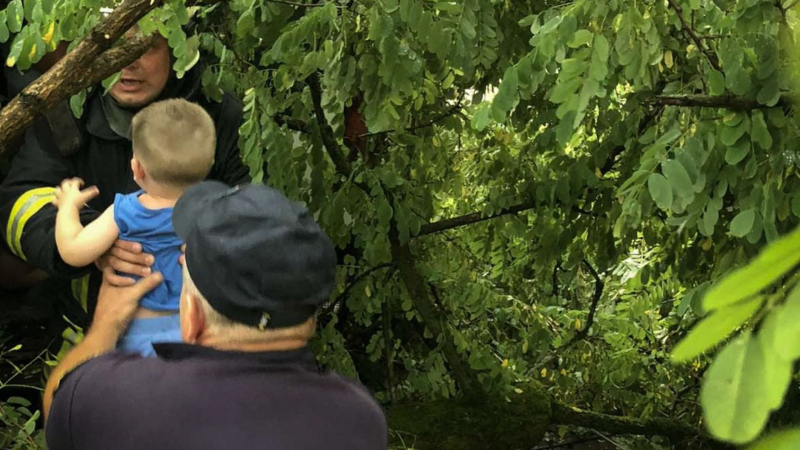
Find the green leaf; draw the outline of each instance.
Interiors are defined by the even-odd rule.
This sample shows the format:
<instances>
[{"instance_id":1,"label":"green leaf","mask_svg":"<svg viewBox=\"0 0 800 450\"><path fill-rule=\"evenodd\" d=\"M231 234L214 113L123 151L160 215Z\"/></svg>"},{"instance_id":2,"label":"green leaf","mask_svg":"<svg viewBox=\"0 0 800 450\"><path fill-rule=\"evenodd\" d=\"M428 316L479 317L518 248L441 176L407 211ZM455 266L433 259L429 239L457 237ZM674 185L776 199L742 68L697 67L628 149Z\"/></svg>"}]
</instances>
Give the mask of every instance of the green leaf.
<instances>
[{"instance_id":1,"label":"green leaf","mask_svg":"<svg viewBox=\"0 0 800 450\"><path fill-rule=\"evenodd\" d=\"M726 150L725 159L726 163L730 165L736 165L746 158L750 152L751 148L751 142L746 140L745 140L731 146Z\"/></svg>"},{"instance_id":2,"label":"green leaf","mask_svg":"<svg viewBox=\"0 0 800 450\"><path fill-rule=\"evenodd\" d=\"M377 216L380 224L388 224L393 215L393 209L386 200L378 202L377 212Z\"/></svg>"},{"instance_id":3,"label":"green leaf","mask_svg":"<svg viewBox=\"0 0 800 450\"><path fill-rule=\"evenodd\" d=\"M571 48L577 48L584 45L587 45L591 42L594 35L588 30L584 29L576 31L572 36L570 40L567 45Z\"/></svg>"},{"instance_id":4,"label":"green leaf","mask_svg":"<svg viewBox=\"0 0 800 450\"><path fill-rule=\"evenodd\" d=\"M681 163L676 160L668 160L662 164L661 168L663 173L666 177L673 190L682 198L686 199L690 199L694 197L694 191L693 184L687 171Z\"/></svg>"},{"instance_id":5,"label":"green leaf","mask_svg":"<svg viewBox=\"0 0 800 450\"><path fill-rule=\"evenodd\" d=\"M597 35L594 37L594 41L593 45L595 53L602 62L606 63L608 60L610 48L609 43L605 36L601 35Z\"/></svg>"},{"instance_id":6,"label":"green leaf","mask_svg":"<svg viewBox=\"0 0 800 450\"><path fill-rule=\"evenodd\" d=\"M553 17L544 24L541 28L539 34L548 34L559 26L563 20L563 16L559 14Z\"/></svg>"},{"instance_id":7,"label":"green leaf","mask_svg":"<svg viewBox=\"0 0 800 450\"><path fill-rule=\"evenodd\" d=\"M773 347L777 355L783 360L791 363L800 357L800 322L798 319L800 311L800 285L796 285L792 290L788 296L785 304L781 307L774 310L770 315L769 319L775 318L774 330L771 331L771 335Z\"/></svg>"},{"instance_id":8,"label":"green leaf","mask_svg":"<svg viewBox=\"0 0 800 450\"><path fill-rule=\"evenodd\" d=\"M662 175L657 173L652 173L648 179L648 189L651 196L659 208L666 211L671 209L673 201L673 193L670 185L666 178Z\"/></svg>"},{"instance_id":9,"label":"green leaf","mask_svg":"<svg viewBox=\"0 0 800 450\"><path fill-rule=\"evenodd\" d=\"M765 357L765 372L769 379L769 383L765 384L763 393L766 397L768 408L775 409L780 407L791 381L793 360L782 358L780 354L782 350L787 347L796 349L800 348L800 341L795 340L787 341L785 336L778 335L781 330L780 318L777 309L773 309L762 324L758 336L758 341L762 348ZM793 322L797 322L795 315Z\"/></svg>"},{"instance_id":10,"label":"green leaf","mask_svg":"<svg viewBox=\"0 0 800 450\"><path fill-rule=\"evenodd\" d=\"M517 70L515 66L511 66L506 70L497 93L493 101L492 106L500 111L505 115L510 111L516 101L519 84L519 79Z\"/></svg>"},{"instance_id":11,"label":"green leaf","mask_svg":"<svg viewBox=\"0 0 800 450\"><path fill-rule=\"evenodd\" d=\"M31 402L26 399L19 397L10 397L7 401L6 403L13 405L19 405L25 407L31 406Z\"/></svg>"},{"instance_id":12,"label":"green leaf","mask_svg":"<svg viewBox=\"0 0 800 450\"><path fill-rule=\"evenodd\" d=\"M673 362L684 362L700 355L730 335L735 329L741 325L757 311L763 302L763 298L755 297L750 300L716 311L696 325L686 337L677 344L671 356Z\"/></svg>"},{"instance_id":13,"label":"green leaf","mask_svg":"<svg viewBox=\"0 0 800 450\"><path fill-rule=\"evenodd\" d=\"M736 237L744 237L752 230L755 219L756 210L751 208L741 212L730 222L730 234Z\"/></svg>"},{"instance_id":14,"label":"green leaf","mask_svg":"<svg viewBox=\"0 0 800 450\"><path fill-rule=\"evenodd\" d=\"M708 82L709 90L710 95L720 95L724 94L725 90L725 77L721 72L711 69Z\"/></svg>"},{"instance_id":15,"label":"green leaf","mask_svg":"<svg viewBox=\"0 0 800 450\"><path fill-rule=\"evenodd\" d=\"M23 21L23 8L21 4L20 0L12 0L8 5L6 10L7 18L7 22L8 28L11 33L17 33L21 30Z\"/></svg>"},{"instance_id":16,"label":"green leaf","mask_svg":"<svg viewBox=\"0 0 800 450\"><path fill-rule=\"evenodd\" d=\"M726 85L729 90L735 94L741 96L747 94L751 87L751 81L749 73L739 64L728 69L726 75Z\"/></svg>"},{"instance_id":17,"label":"green leaf","mask_svg":"<svg viewBox=\"0 0 800 450\"><path fill-rule=\"evenodd\" d=\"M0 43L4 43L7 42L10 36L10 33L6 23L6 11L0 11Z\"/></svg>"},{"instance_id":18,"label":"green leaf","mask_svg":"<svg viewBox=\"0 0 800 450\"><path fill-rule=\"evenodd\" d=\"M461 30L466 38L471 40L476 38L477 34L474 23L473 24L467 20L461 20Z\"/></svg>"},{"instance_id":19,"label":"green leaf","mask_svg":"<svg viewBox=\"0 0 800 450\"><path fill-rule=\"evenodd\" d=\"M472 128L477 131L481 131L485 129L488 125L490 120L489 117L491 105L488 103L482 103L478 108L472 118L471 123Z\"/></svg>"},{"instance_id":20,"label":"green leaf","mask_svg":"<svg viewBox=\"0 0 800 450\"><path fill-rule=\"evenodd\" d=\"M767 150L771 148L773 144L773 141L769 131L762 112L758 110L752 112L751 129L751 139L758 144L762 149Z\"/></svg>"},{"instance_id":21,"label":"green leaf","mask_svg":"<svg viewBox=\"0 0 800 450\"><path fill-rule=\"evenodd\" d=\"M757 101L761 104L772 107L776 105L780 101L781 95L780 89L777 80L768 80L763 86L760 90L757 96Z\"/></svg>"},{"instance_id":22,"label":"green leaf","mask_svg":"<svg viewBox=\"0 0 800 450\"><path fill-rule=\"evenodd\" d=\"M716 438L739 444L746 443L756 438L765 425L771 409L769 405L768 396L764 395L765 387L771 383L771 378L766 372L766 355L758 341L752 338L749 332L727 345L719 354L707 372L701 389L700 400L708 429Z\"/></svg>"},{"instance_id":23,"label":"green leaf","mask_svg":"<svg viewBox=\"0 0 800 450\"><path fill-rule=\"evenodd\" d=\"M78 93L72 96L69 101L70 107L72 111L76 118L80 118L83 113L84 104L86 96L86 90L83 90Z\"/></svg>"},{"instance_id":24,"label":"green leaf","mask_svg":"<svg viewBox=\"0 0 800 450\"><path fill-rule=\"evenodd\" d=\"M755 444L748 448L748 450L795 450L800 448L800 428L797 428L780 432L769 436L759 441Z\"/></svg>"},{"instance_id":25,"label":"green leaf","mask_svg":"<svg viewBox=\"0 0 800 450\"><path fill-rule=\"evenodd\" d=\"M743 120L734 126L726 126L722 131L720 135L720 140L723 145L730 146L734 145L748 130L750 126L749 120Z\"/></svg>"},{"instance_id":26,"label":"green leaf","mask_svg":"<svg viewBox=\"0 0 800 450\"><path fill-rule=\"evenodd\" d=\"M703 300L703 306L706 311L711 311L727 305L730 305L759 293L800 262L800 227L790 234L771 244L758 255L754 260L744 267L737 270L712 287Z\"/></svg>"}]
</instances>

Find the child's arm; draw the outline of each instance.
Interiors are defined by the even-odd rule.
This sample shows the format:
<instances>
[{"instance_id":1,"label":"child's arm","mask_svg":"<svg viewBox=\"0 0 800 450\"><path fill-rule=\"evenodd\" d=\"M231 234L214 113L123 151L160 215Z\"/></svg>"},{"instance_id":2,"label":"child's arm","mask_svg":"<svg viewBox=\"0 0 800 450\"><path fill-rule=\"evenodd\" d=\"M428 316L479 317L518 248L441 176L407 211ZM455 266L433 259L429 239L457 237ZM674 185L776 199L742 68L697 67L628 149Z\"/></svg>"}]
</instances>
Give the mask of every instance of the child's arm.
<instances>
[{"instance_id":1,"label":"child's arm","mask_svg":"<svg viewBox=\"0 0 800 450\"><path fill-rule=\"evenodd\" d=\"M58 208L55 231L56 244L62 259L68 264L75 267L82 267L90 264L96 260L110 248L118 237L119 231L114 219L113 205L106 210L102 215L84 228L80 221L79 212L86 202L98 195L98 189L94 187L81 191L80 187L84 184L82 180L75 178L64 181L56 193L56 198L53 202Z\"/></svg>"}]
</instances>

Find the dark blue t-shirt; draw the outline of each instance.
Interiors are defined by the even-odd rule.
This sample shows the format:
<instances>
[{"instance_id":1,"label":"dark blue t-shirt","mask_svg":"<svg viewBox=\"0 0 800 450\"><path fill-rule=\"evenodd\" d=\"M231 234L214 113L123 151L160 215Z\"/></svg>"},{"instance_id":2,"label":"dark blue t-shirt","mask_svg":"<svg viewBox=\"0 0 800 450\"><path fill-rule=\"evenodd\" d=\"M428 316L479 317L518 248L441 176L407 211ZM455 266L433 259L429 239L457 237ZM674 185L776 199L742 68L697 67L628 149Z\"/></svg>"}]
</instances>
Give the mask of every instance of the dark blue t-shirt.
<instances>
[{"instance_id":1,"label":"dark blue t-shirt","mask_svg":"<svg viewBox=\"0 0 800 450\"><path fill-rule=\"evenodd\" d=\"M156 344L157 359L112 353L90 360L65 377L55 395L46 429L47 444L50 450L227 450L250 449L286 450L383 450L387 448L387 426L381 408L362 386L341 376L320 372L312 353L306 348L294 351L253 353L221 351L187 344Z\"/></svg>"}]
</instances>

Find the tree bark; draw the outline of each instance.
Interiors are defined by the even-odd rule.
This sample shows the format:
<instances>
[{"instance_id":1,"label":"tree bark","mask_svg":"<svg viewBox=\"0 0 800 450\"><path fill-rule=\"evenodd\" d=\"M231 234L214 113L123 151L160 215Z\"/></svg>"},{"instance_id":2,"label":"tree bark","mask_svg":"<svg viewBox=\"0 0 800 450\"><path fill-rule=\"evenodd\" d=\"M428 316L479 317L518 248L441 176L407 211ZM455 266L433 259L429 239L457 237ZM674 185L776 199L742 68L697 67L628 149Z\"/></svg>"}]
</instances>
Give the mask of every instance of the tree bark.
<instances>
[{"instance_id":1,"label":"tree bark","mask_svg":"<svg viewBox=\"0 0 800 450\"><path fill-rule=\"evenodd\" d=\"M439 338L443 356L450 368L453 377L467 397L481 397L482 391L476 373L470 369L456 349L446 322L435 308L426 283L416 267L408 243L400 244L396 222L393 218L390 224L389 238L392 257L399 270L400 277L404 284L411 300L425 325L433 334Z\"/></svg>"},{"instance_id":2,"label":"tree bark","mask_svg":"<svg viewBox=\"0 0 800 450\"><path fill-rule=\"evenodd\" d=\"M134 61L150 47L155 37L134 37L117 48L109 50L118 39L140 19L153 9L161 5L161 0L126 0L115 8L113 12L99 22L95 29L79 41L76 47L66 55L47 72L27 87L0 111L0 154L4 150L5 144L10 142L32 124L36 117L57 103L67 98L71 95L106 78Z\"/></svg>"}]
</instances>

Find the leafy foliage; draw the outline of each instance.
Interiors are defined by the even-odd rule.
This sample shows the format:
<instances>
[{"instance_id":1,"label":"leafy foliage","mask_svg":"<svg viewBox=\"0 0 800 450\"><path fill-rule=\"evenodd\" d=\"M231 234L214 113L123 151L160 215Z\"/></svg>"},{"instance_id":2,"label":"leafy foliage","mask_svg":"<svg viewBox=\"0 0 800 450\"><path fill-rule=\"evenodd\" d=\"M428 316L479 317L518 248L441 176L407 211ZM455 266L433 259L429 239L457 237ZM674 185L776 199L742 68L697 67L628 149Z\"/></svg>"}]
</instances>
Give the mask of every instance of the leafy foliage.
<instances>
[{"instance_id":1,"label":"leafy foliage","mask_svg":"<svg viewBox=\"0 0 800 450\"><path fill-rule=\"evenodd\" d=\"M770 412L781 405L796 354L794 274L800 214L796 122L786 99L792 90L794 13L773 0L561 1L522 2L506 0L384 0L301 2L235 0L191 8L171 0L139 22L142 31L157 31L168 39L179 75L205 54L204 90L211 99L231 90L243 99L245 120L240 130L240 148L253 176L307 204L340 248L339 285L325 311L317 347L325 364L360 376L385 402L454 396L459 392L458 361L463 362L485 391L503 395L535 379L560 400L638 417L668 416L696 423L700 416L693 403L699 381L707 368L701 401L710 431L723 440L748 443L762 431ZM95 0L12 1L0 15L0 41L12 40L8 65L26 69L57 42L83 36L97 21L106 2ZM399 263L397 249L409 245L422 286ZM708 369L705 353L740 328L746 330L725 346ZM688 367L668 364L670 352L676 361L693 361ZM766 243L773 244L746 266Z\"/></svg>"}]
</instances>

